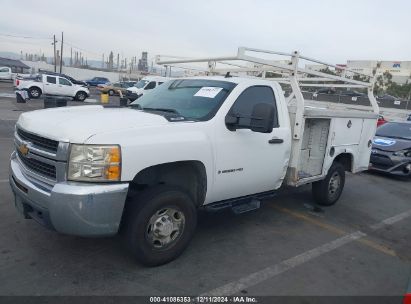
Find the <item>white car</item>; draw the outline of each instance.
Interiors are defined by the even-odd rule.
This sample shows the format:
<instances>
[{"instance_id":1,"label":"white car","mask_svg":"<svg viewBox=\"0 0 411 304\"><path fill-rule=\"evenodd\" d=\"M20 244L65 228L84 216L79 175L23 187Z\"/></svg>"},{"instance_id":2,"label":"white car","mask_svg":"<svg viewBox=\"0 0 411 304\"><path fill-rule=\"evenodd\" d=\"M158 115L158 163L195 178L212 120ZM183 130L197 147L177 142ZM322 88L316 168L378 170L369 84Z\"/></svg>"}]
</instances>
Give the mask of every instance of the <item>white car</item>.
<instances>
[{"instance_id":1,"label":"white car","mask_svg":"<svg viewBox=\"0 0 411 304\"><path fill-rule=\"evenodd\" d=\"M89 89L84 85L75 84L66 78L55 74L41 74L38 78L24 79L15 79L16 88L20 90L24 89L28 91L30 98L39 98L42 94L49 95L67 96L79 101L84 101L89 95Z\"/></svg>"},{"instance_id":2,"label":"white car","mask_svg":"<svg viewBox=\"0 0 411 304\"><path fill-rule=\"evenodd\" d=\"M172 79L172 78L163 77L159 76L150 76L144 78L137 82L134 86L127 88L127 92L126 96L127 96L129 100L133 101L145 94L148 91L153 89L157 87L163 83Z\"/></svg>"},{"instance_id":3,"label":"white car","mask_svg":"<svg viewBox=\"0 0 411 304\"><path fill-rule=\"evenodd\" d=\"M13 78L13 74L11 68L7 67L0 67L0 80L12 80Z\"/></svg>"}]
</instances>

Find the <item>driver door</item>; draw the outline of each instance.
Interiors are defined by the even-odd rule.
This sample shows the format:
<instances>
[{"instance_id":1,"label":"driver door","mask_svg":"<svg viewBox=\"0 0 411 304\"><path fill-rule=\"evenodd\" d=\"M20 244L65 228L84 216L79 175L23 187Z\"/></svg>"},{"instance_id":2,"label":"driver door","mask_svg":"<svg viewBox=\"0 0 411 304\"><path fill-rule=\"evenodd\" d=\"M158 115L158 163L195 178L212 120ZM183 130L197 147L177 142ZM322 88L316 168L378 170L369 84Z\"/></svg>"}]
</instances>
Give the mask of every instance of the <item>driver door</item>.
<instances>
[{"instance_id":1,"label":"driver door","mask_svg":"<svg viewBox=\"0 0 411 304\"><path fill-rule=\"evenodd\" d=\"M280 186L287 168L290 150L290 128L286 121L278 117L277 104L273 89L269 86L254 86L246 88L237 99L227 114L234 113L240 116L239 125L246 126L250 124L254 105L261 103L269 103L275 107L273 128L271 133L258 133L244 127L231 132L224 123L217 131L216 154L216 160L214 192L216 196L212 201L218 201L273 190Z\"/></svg>"},{"instance_id":2,"label":"driver door","mask_svg":"<svg viewBox=\"0 0 411 304\"><path fill-rule=\"evenodd\" d=\"M74 92L73 88L72 83L65 78L59 77L59 83L58 85L59 95L68 96L74 97Z\"/></svg>"}]
</instances>

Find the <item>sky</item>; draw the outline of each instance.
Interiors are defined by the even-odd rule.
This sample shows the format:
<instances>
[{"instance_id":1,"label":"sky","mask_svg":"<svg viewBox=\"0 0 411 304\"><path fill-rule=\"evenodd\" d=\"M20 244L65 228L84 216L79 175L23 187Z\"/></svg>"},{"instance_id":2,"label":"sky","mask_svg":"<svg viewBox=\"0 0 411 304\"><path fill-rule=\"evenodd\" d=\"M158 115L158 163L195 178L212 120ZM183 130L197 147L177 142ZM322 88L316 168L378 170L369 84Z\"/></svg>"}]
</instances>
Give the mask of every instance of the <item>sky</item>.
<instances>
[{"instance_id":1,"label":"sky","mask_svg":"<svg viewBox=\"0 0 411 304\"><path fill-rule=\"evenodd\" d=\"M43 53L49 57L53 54L52 39L53 33L59 37L64 31L65 50L70 47L83 52L88 59L101 59L103 53L107 54L112 50L124 57L139 56L143 50L148 51L150 57L160 53L183 56L213 56L232 55L236 53L237 47L242 46L288 52L299 50L302 54L332 63L343 63L349 60L411 60L411 0L343 0L337 1L305 0L256 0L252 1L242 0L180 0L132 1L124 0L110 1L102 0L96 1L0 0L2 15L0 19L0 51ZM27 38L10 37L5 35L31 37Z\"/></svg>"}]
</instances>

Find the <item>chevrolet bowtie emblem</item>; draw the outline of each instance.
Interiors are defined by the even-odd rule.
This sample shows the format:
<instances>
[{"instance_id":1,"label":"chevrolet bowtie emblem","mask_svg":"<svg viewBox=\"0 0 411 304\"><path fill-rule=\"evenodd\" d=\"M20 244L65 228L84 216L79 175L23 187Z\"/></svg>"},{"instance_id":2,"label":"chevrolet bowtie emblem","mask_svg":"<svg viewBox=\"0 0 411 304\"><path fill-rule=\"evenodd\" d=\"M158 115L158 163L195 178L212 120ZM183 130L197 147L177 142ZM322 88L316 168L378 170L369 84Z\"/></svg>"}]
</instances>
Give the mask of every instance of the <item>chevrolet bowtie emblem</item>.
<instances>
[{"instance_id":1,"label":"chevrolet bowtie emblem","mask_svg":"<svg viewBox=\"0 0 411 304\"><path fill-rule=\"evenodd\" d=\"M21 144L18 149L21 154L25 156L28 154L29 150L26 144Z\"/></svg>"}]
</instances>

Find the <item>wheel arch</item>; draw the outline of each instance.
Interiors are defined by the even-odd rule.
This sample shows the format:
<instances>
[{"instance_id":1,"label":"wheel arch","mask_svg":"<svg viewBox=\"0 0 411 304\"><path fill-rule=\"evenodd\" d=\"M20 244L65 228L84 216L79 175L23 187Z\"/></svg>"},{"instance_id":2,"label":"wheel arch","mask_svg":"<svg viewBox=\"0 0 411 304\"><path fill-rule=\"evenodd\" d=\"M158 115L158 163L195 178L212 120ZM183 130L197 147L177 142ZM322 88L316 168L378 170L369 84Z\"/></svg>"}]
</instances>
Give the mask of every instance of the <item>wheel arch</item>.
<instances>
[{"instance_id":1,"label":"wheel arch","mask_svg":"<svg viewBox=\"0 0 411 304\"><path fill-rule=\"evenodd\" d=\"M86 97L85 100L89 94L84 90L80 89L79 89L75 94L74 98L77 99L78 98L78 94L80 93L84 93Z\"/></svg>"},{"instance_id":2,"label":"wheel arch","mask_svg":"<svg viewBox=\"0 0 411 304\"><path fill-rule=\"evenodd\" d=\"M334 158L333 162L338 162L344 166L345 171L352 172L353 172L354 164L354 156L352 153L346 152L344 152L339 154Z\"/></svg>"},{"instance_id":3,"label":"wheel arch","mask_svg":"<svg viewBox=\"0 0 411 304\"><path fill-rule=\"evenodd\" d=\"M43 92L41 88L39 86L33 85L34 86L30 86L28 89L29 91L34 88L39 90L41 95L42 93L43 95Z\"/></svg>"},{"instance_id":4,"label":"wheel arch","mask_svg":"<svg viewBox=\"0 0 411 304\"><path fill-rule=\"evenodd\" d=\"M188 161L179 161L159 164L145 168L136 174L130 184L128 197L133 197L139 192L149 187L161 184L176 186L187 192L193 200L197 207L201 206L204 202L207 190L207 175L205 166L201 161L193 160Z\"/></svg>"}]
</instances>

